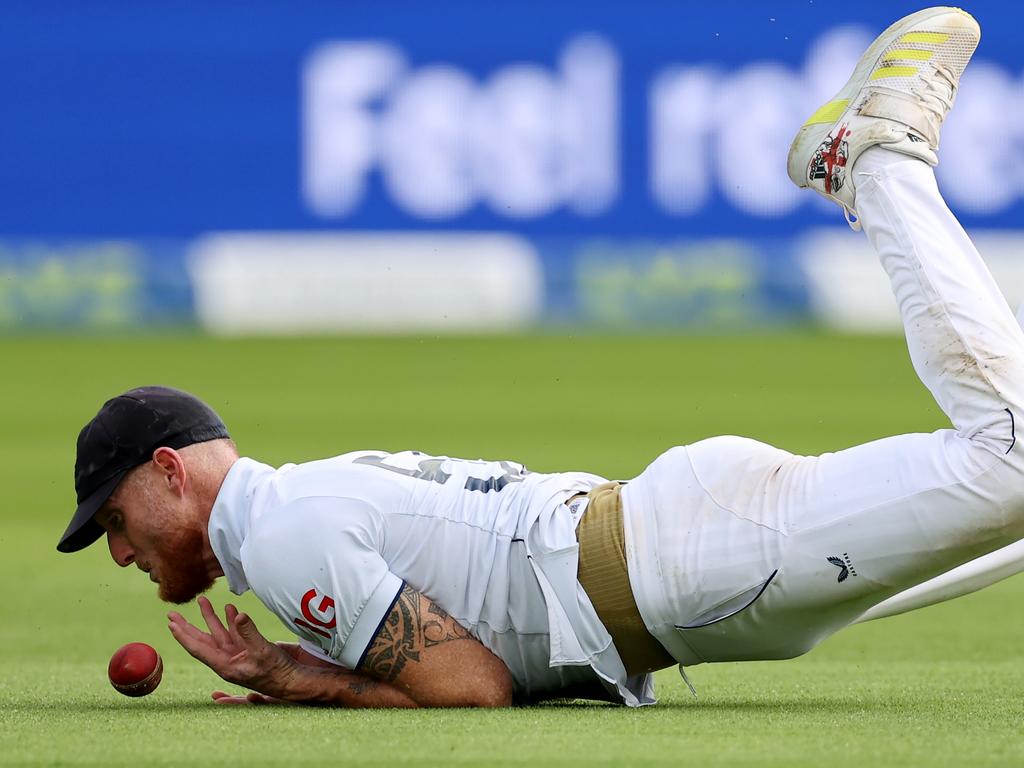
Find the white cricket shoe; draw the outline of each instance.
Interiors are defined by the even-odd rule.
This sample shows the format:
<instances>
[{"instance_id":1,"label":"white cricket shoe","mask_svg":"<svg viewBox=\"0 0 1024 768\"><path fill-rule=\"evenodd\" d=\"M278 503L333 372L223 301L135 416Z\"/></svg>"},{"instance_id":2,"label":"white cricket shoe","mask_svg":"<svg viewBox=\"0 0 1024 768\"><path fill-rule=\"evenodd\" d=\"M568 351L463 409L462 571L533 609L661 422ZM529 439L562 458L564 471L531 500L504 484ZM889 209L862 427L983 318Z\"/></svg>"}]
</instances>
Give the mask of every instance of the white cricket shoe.
<instances>
[{"instance_id":1,"label":"white cricket shoe","mask_svg":"<svg viewBox=\"0 0 1024 768\"><path fill-rule=\"evenodd\" d=\"M799 130L789 150L788 175L799 188L809 187L841 205L852 227L860 229L856 221L855 188L851 171L860 153L877 144L936 165L941 125L954 102L960 78L980 40L980 27L972 16L959 8L935 7L911 14L886 29L861 57L850 79L833 99L818 109Z\"/></svg>"}]
</instances>

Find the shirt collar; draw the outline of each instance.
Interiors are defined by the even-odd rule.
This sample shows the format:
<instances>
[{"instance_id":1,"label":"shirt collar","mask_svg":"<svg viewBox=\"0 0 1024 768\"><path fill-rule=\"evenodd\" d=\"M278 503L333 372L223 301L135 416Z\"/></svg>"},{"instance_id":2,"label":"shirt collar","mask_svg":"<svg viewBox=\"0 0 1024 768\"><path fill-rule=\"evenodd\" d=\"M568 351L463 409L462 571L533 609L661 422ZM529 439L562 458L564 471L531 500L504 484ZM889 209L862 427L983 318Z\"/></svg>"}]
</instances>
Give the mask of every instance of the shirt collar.
<instances>
[{"instance_id":1,"label":"shirt collar","mask_svg":"<svg viewBox=\"0 0 1024 768\"><path fill-rule=\"evenodd\" d=\"M257 484L275 471L273 467L248 458L240 458L232 466L225 477L211 512L208 528L211 547L225 575L230 591L239 595L249 588L241 561L241 550L249 530L251 518L251 508Z\"/></svg>"}]
</instances>

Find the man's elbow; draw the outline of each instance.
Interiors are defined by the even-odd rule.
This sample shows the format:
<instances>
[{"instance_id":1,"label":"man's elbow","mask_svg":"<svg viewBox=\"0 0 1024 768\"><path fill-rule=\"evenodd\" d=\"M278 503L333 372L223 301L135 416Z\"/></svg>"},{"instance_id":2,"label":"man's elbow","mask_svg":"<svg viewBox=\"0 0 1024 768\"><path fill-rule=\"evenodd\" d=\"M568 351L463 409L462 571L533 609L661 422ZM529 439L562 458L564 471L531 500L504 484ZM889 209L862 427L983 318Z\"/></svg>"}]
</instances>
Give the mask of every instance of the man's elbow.
<instances>
[{"instance_id":1,"label":"man's elbow","mask_svg":"<svg viewBox=\"0 0 1024 768\"><path fill-rule=\"evenodd\" d=\"M448 643L432 648L428 658L426 653L420 665L407 667L407 671L415 674L406 681L412 695L421 706L452 707L506 707L512 704L513 681L510 673L504 662L476 641L465 640L457 643Z\"/></svg>"},{"instance_id":2,"label":"man's elbow","mask_svg":"<svg viewBox=\"0 0 1024 768\"><path fill-rule=\"evenodd\" d=\"M463 688L467 701L465 706L494 708L511 706L513 699L513 686L512 677L506 665L498 658L489 652L485 652L487 656L479 660L475 673L469 678Z\"/></svg>"},{"instance_id":3,"label":"man's elbow","mask_svg":"<svg viewBox=\"0 0 1024 768\"><path fill-rule=\"evenodd\" d=\"M502 664L497 673L490 676L474 687L470 706L485 708L506 707L511 706L513 699L513 689L511 675Z\"/></svg>"}]
</instances>

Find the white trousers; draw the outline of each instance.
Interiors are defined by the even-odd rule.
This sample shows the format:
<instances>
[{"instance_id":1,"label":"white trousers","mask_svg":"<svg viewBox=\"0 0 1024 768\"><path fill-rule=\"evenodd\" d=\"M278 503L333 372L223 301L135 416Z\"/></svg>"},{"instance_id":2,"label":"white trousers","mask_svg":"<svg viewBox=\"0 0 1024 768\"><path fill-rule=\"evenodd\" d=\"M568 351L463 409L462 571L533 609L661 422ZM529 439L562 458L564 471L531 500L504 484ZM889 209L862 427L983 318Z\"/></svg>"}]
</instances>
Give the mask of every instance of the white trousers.
<instances>
[{"instance_id":1,"label":"white trousers","mask_svg":"<svg viewBox=\"0 0 1024 768\"><path fill-rule=\"evenodd\" d=\"M1024 418L1024 335L975 248L940 196L931 168L923 162L875 147L864 154L854 169L862 226L888 274L899 307L914 368L954 427L929 434L907 434L816 457L798 456L753 440L727 435L668 450L622 490L630 583L647 627L682 664L729 660L786 658L799 655L888 598L1024 537L1024 439L1018 444L1016 431Z\"/></svg>"}]
</instances>

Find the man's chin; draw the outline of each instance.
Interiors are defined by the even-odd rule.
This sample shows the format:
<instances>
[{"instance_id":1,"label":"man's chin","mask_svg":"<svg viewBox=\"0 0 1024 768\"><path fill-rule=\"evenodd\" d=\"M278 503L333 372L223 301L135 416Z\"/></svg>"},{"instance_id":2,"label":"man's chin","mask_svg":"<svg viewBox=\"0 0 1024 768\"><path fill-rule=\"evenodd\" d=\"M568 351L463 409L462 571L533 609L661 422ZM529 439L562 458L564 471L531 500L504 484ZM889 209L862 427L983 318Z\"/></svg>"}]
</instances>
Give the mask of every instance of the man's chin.
<instances>
[{"instance_id":1,"label":"man's chin","mask_svg":"<svg viewBox=\"0 0 1024 768\"><path fill-rule=\"evenodd\" d=\"M202 582L197 579L189 583L181 582L160 582L158 593L159 597L162 601L178 605L183 605L191 602L199 595L209 590L213 586L214 580L206 576Z\"/></svg>"},{"instance_id":2,"label":"man's chin","mask_svg":"<svg viewBox=\"0 0 1024 768\"><path fill-rule=\"evenodd\" d=\"M184 528L164 538L156 554L152 576L156 575L159 586L158 594L161 600L180 605L190 602L213 585L214 580L207 568L203 558L203 533L201 529Z\"/></svg>"}]
</instances>

